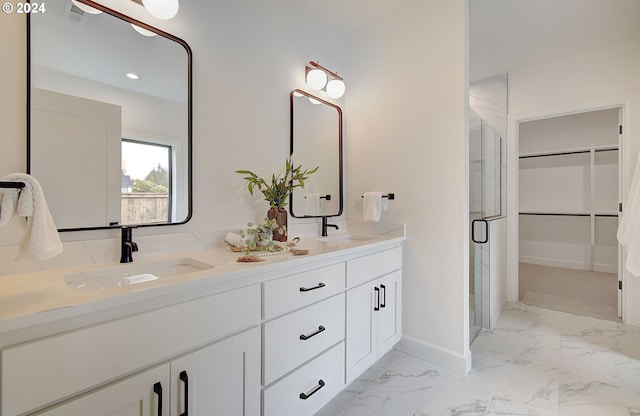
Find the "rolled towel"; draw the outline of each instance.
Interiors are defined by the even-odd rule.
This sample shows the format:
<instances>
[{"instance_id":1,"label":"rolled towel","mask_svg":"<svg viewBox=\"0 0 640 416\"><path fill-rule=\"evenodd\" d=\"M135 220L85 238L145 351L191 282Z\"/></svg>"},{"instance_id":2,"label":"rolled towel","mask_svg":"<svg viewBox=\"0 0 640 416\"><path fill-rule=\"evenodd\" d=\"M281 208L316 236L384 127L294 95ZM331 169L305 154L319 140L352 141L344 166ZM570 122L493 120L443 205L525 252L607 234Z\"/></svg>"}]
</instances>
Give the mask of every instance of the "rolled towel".
<instances>
[{"instance_id":1,"label":"rolled towel","mask_svg":"<svg viewBox=\"0 0 640 416\"><path fill-rule=\"evenodd\" d=\"M317 216L321 214L321 204L320 193L308 193L305 197L305 215L312 216Z\"/></svg>"},{"instance_id":2,"label":"rolled towel","mask_svg":"<svg viewBox=\"0 0 640 416\"><path fill-rule=\"evenodd\" d=\"M364 221L379 221L381 216L382 206L382 200L383 192L364 192Z\"/></svg>"},{"instance_id":3,"label":"rolled towel","mask_svg":"<svg viewBox=\"0 0 640 416\"><path fill-rule=\"evenodd\" d=\"M46 260L61 254L63 249L58 232L49 210L41 187L37 179L30 175L21 173L15 173L6 176L1 180L23 182L26 186L19 191L14 215L22 216L27 218L27 230L22 240L19 248L18 257L26 255L35 260ZM4 199L7 194L3 191L3 198L2 209L5 209ZM6 204L13 204L13 200Z\"/></svg>"},{"instance_id":4,"label":"rolled towel","mask_svg":"<svg viewBox=\"0 0 640 416\"><path fill-rule=\"evenodd\" d=\"M234 233L228 232L225 237L225 241L226 241L234 247L242 247L244 244L242 239L240 235Z\"/></svg>"}]
</instances>

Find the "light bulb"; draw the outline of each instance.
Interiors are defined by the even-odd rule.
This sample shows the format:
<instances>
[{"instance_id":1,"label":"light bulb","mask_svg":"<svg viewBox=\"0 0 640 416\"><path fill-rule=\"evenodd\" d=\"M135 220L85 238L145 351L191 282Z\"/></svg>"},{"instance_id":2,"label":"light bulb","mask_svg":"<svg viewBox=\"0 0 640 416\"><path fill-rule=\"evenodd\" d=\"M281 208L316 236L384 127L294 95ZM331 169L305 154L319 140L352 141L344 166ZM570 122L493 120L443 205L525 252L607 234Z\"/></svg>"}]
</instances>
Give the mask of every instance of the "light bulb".
<instances>
[{"instance_id":1,"label":"light bulb","mask_svg":"<svg viewBox=\"0 0 640 416\"><path fill-rule=\"evenodd\" d=\"M71 0L72 3L83 11L90 14L98 14L102 13L102 11L75 0Z\"/></svg>"},{"instance_id":2,"label":"light bulb","mask_svg":"<svg viewBox=\"0 0 640 416\"><path fill-rule=\"evenodd\" d=\"M157 33L153 32L131 23L131 26L139 33L145 36L151 37L157 35Z\"/></svg>"},{"instance_id":3,"label":"light bulb","mask_svg":"<svg viewBox=\"0 0 640 416\"><path fill-rule=\"evenodd\" d=\"M335 99L342 97L344 95L346 87L343 81L338 79L333 79L327 83L326 90L328 96Z\"/></svg>"},{"instance_id":4,"label":"light bulb","mask_svg":"<svg viewBox=\"0 0 640 416\"><path fill-rule=\"evenodd\" d=\"M143 5L151 15L159 19L163 20L167 20L173 18L177 14L179 7L179 0L142 0Z\"/></svg>"},{"instance_id":5,"label":"light bulb","mask_svg":"<svg viewBox=\"0 0 640 416\"><path fill-rule=\"evenodd\" d=\"M310 97L308 98L311 103L315 105L317 105L321 104L321 102L313 98Z\"/></svg>"},{"instance_id":6,"label":"light bulb","mask_svg":"<svg viewBox=\"0 0 640 416\"><path fill-rule=\"evenodd\" d=\"M308 85L311 89L317 90L321 90L326 85L327 81L327 77L326 73L322 70L318 69L313 69L307 73L306 81Z\"/></svg>"}]
</instances>

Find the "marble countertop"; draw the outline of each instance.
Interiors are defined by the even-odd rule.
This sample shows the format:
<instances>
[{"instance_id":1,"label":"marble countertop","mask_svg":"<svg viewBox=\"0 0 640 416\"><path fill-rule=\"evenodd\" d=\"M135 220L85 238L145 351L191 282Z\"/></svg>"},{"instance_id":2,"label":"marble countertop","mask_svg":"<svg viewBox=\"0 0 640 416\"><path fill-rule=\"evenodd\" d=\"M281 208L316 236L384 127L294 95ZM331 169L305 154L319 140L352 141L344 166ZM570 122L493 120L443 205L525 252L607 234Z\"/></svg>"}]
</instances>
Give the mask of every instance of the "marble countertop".
<instances>
[{"instance_id":1,"label":"marble countertop","mask_svg":"<svg viewBox=\"0 0 640 416\"><path fill-rule=\"evenodd\" d=\"M240 263L235 261L242 253L232 252L228 247L219 247L206 250L177 253L141 259L129 264L111 263L71 267L4 276L0 276L0 335L30 327L46 325L53 322L129 306L128 311L133 313L160 306L252 284L286 275L288 269L296 267L301 269L317 267L369 252L374 252L405 239L404 224L384 227L379 225L369 226L365 223L350 228L347 233L334 234L326 238L319 238L315 236L302 237L297 247L310 250L307 255L297 256L290 253L265 256L263 262L253 263ZM162 278L148 282L90 290L81 290L67 283L65 277L87 271L104 270L115 273L128 267L144 270L144 264L152 265L160 261L180 258L189 258L215 267ZM350 236L366 236L366 239L351 239Z\"/></svg>"}]
</instances>

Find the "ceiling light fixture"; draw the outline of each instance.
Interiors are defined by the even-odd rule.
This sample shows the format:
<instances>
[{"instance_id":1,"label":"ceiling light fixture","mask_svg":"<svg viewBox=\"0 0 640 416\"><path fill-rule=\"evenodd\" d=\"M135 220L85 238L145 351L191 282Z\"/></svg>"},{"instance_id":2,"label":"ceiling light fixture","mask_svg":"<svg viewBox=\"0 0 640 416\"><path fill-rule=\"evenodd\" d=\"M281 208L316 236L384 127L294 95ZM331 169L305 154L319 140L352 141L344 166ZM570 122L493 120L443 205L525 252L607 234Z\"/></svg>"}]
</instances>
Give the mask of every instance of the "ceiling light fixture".
<instances>
[{"instance_id":1,"label":"ceiling light fixture","mask_svg":"<svg viewBox=\"0 0 640 416\"><path fill-rule=\"evenodd\" d=\"M305 77L307 85L314 90L324 90L329 97L336 99L343 96L346 88L342 77L341 77L336 73L322 66L317 62L310 61L308 66L305 67Z\"/></svg>"},{"instance_id":2,"label":"ceiling light fixture","mask_svg":"<svg viewBox=\"0 0 640 416\"><path fill-rule=\"evenodd\" d=\"M177 14L179 7L179 0L142 0L143 5L151 15L159 19L164 20L168 20L172 18Z\"/></svg>"},{"instance_id":3,"label":"ceiling light fixture","mask_svg":"<svg viewBox=\"0 0 640 416\"><path fill-rule=\"evenodd\" d=\"M138 80L139 78L138 74L132 73L131 72L126 74L126 77L133 80Z\"/></svg>"}]
</instances>

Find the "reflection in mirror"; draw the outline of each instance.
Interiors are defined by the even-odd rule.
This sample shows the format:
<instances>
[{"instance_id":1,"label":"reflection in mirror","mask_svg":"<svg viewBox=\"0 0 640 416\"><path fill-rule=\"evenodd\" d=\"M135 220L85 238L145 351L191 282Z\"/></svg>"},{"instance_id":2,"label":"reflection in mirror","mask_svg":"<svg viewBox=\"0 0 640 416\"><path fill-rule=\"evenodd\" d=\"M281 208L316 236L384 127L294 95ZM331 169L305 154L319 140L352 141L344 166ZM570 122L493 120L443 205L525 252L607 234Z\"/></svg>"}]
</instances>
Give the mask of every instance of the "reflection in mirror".
<instances>
[{"instance_id":1,"label":"reflection in mirror","mask_svg":"<svg viewBox=\"0 0 640 416\"><path fill-rule=\"evenodd\" d=\"M191 214L191 51L184 41L87 0L80 0L104 12L99 14L86 13L68 0L47 3L47 13L29 15L30 76L29 149L28 171L41 182L53 219L61 231L118 227L122 225L164 225L187 222ZM141 34L140 28L146 30L146 35Z\"/></svg>"},{"instance_id":2,"label":"reflection in mirror","mask_svg":"<svg viewBox=\"0 0 640 416\"><path fill-rule=\"evenodd\" d=\"M306 181L304 188L295 188L290 199L290 212L295 217L309 217L338 216L342 214L343 206L342 142L342 110L337 106L301 90L294 90L290 95L291 111L291 156L295 165L310 166L319 166L319 170Z\"/></svg>"}]
</instances>

